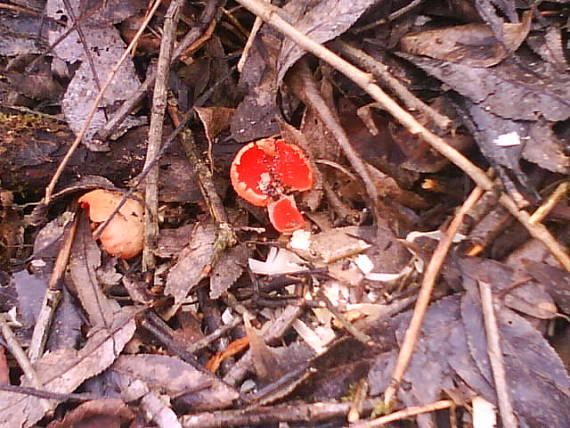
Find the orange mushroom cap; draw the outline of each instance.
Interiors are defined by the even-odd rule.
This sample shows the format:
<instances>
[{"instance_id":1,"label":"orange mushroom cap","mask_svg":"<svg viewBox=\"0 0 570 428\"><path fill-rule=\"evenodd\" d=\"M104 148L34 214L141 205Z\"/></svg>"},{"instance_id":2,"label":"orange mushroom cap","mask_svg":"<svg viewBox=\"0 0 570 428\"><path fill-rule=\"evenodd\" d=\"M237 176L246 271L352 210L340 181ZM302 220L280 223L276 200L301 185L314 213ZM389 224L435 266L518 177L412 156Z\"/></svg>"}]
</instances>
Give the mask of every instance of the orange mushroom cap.
<instances>
[{"instance_id":1,"label":"orange mushroom cap","mask_svg":"<svg viewBox=\"0 0 570 428\"><path fill-rule=\"evenodd\" d=\"M307 191L313 186L313 172L310 162L302 149L298 146L279 139L266 138L245 145L237 154L232 163L230 171L231 182L237 194L252 204L258 206L267 206L271 197L293 191Z\"/></svg>"},{"instance_id":2,"label":"orange mushroom cap","mask_svg":"<svg viewBox=\"0 0 570 428\"><path fill-rule=\"evenodd\" d=\"M300 229L303 227L305 221L302 215L298 210L294 198L291 196L284 196L276 201L271 200L268 205L268 212L270 221L277 231L284 233L290 233Z\"/></svg>"},{"instance_id":3,"label":"orange mushroom cap","mask_svg":"<svg viewBox=\"0 0 570 428\"><path fill-rule=\"evenodd\" d=\"M237 154L232 163L230 171L232 185L239 196L256 206L267 206L271 223L278 231L286 233L302 228L304 222L303 216L297 209L294 198L289 194L293 192L309 190L312 186L314 174L310 161L299 146L287 142L281 139L266 138L245 145Z\"/></svg>"},{"instance_id":4,"label":"orange mushroom cap","mask_svg":"<svg viewBox=\"0 0 570 428\"><path fill-rule=\"evenodd\" d=\"M290 189L297 191L305 191L310 189L313 184L313 171L310 162L301 148L297 145L288 143L283 140L275 140L275 153L273 159L274 172L277 179L285 186Z\"/></svg>"},{"instance_id":5,"label":"orange mushroom cap","mask_svg":"<svg viewBox=\"0 0 570 428\"><path fill-rule=\"evenodd\" d=\"M102 247L111 255L124 259L128 259L137 255L142 251L144 243L144 225L143 221L144 207L138 200L129 198L116 215L112 218L99 237ZM124 196L120 193L103 189L96 189L81 196L78 201L81 207L88 211L89 218L94 227L107 220Z\"/></svg>"}]
</instances>

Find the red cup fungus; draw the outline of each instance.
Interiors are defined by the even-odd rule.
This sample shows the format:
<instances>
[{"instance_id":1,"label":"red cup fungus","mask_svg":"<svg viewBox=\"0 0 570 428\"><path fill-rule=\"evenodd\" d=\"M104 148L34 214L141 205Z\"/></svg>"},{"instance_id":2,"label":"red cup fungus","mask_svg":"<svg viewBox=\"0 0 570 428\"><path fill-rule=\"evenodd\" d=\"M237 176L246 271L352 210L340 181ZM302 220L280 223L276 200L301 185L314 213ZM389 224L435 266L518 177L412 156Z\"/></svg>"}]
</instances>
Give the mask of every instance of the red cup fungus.
<instances>
[{"instance_id":1,"label":"red cup fungus","mask_svg":"<svg viewBox=\"0 0 570 428\"><path fill-rule=\"evenodd\" d=\"M277 231L284 233L290 233L303 227L304 221L302 214L298 211L292 193L309 190L313 184L313 170L308 158L299 146L287 142L281 139L266 138L245 145L237 154L232 163L230 171L232 185L238 195L253 205L267 207L270 221Z\"/></svg>"}]
</instances>

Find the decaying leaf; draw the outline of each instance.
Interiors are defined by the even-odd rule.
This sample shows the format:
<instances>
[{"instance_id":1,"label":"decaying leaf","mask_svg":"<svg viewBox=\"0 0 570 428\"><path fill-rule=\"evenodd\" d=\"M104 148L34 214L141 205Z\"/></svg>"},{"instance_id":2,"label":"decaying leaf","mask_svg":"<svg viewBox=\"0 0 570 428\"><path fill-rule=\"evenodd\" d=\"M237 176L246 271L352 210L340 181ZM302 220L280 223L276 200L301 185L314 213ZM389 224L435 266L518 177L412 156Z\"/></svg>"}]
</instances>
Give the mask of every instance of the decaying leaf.
<instances>
[{"instance_id":1,"label":"decaying leaf","mask_svg":"<svg viewBox=\"0 0 570 428\"><path fill-rule=\"evenodd\" d=\"M411 387L399 390L399 398L407 405L425 404L439 398L445 384L450 388L460 379L471 389L471 394L481 396L492 403L496 403L481 310L480 304L467 293L461 297L457 295L443 299L432 305L426 314L416 352L404 377ZM560 359L542 336L524 319L505 307L500 306L497 313L510 393L517 416L528 426L541 426L564 427L569 419L570 399L568 392L569 379ZM396 357L395 353L379 354L368 376L371 394L375 395L384 391L390 381ZM391 323L400 344L408 326L411 312L396 317ZM552 398L539 409L528 405L542 395Z\"/></svg>"},{"instance_id":2,"label":"decaying leaf","mask_svg":"<svg viewBox=\"0 0 570 428\"><path fill-rule=\"evenodd\" d=\"M280 377L281 377L285 374L280 369L279 364L272 350L263 340L257 331L252 327L250 319L246 315L244 318L244 324L246 329L246 333L249 341L249 345L256 373L260 381L264 383L274 381Z\"/></svg>"},{"instance_id":3,"label":"decaying leaf","mask_svg":"<svg viewBox=\"0 0 570 428\"><path fill-rule=\"evenodd\" d=\"M210 278L210 299L218 299L222 294L230 288L236 280L240 277L243 272L243 268L252 252L251 248L244 244L240 244L225 251L217 262L212 271Z\"/></svg>"},{"instance_id":4,"label":"decaying leaf","mask_svg":"<svg viewBox=\"0 0 570 428\"><path fill-rule=\"evenodd\" d=\"M502 31L503 37L501 41L496 39L490 27L484 24L470 24L426 31L405 35L400 42L400 46L405 52L416 55L421 55L446 61L456 62L475 67L489 67L495 65L504 59L512 52L516 51L525 39L530 29L531 19L532 14L528 10L524 15L522 23L504 23Z\"/></svg>"},{"instance_id":5,"label":"decaying leaf","mask_svg":"<svg viewBox=\"0 0 570 428\"><path fill-rule=\"evenodd\" d=\"M171 269L168 275L166 282L165 294L173 296L176 303L180 303L195 286L210 273L210 266L214 249L214 244L216 237L216 226L212 223L199 223L194 227L190 241L180 254L177 262Z\"/></svg>"},{"instance_id":6,"label":"decaying leaf","mask_svg":"<svg viewBox=\"0 0 570 428\"><path fill-rule=\"evenodd\" d=\"M569 88L570 76L557 70L547 63L541 62L533 62L533 58L525 55L519 55L516 60L506 60L492 68L471 67L466 65L405 54L400 54L405 58L446 84L484 109L504 118L519 120L536 120L541 116L550 121L566 120L570 116ZM533 74L528 73L529 68L533 70ZM476 86L472 82L479 82Z\"/></svg>"},{"instance_id":7,"label":"decaying leaf","mask_svg":"<svg viewBox=\"0 0 570 428\"><path fill-rule=\"evenodd\" d=\"M504 300L505 305L524 314L540 319L551 319L556 317L556 307L545 286L533 280L530 272L526 272L519 267L516 272L509 267L499 262L492 260L482 259L471 257L460 260L461 271L474 279L492 284L493 291Z\"/></svg>"},{"instance_id":8,"label":"decaying leaf","mask_svg":"<svg viewBox=\"0 0 570 428\"><path fill-rule=\"evenodd\" d=\"M74 349L63 349L44 355L34 366L39 379L46 390L56 393L71 393L84 381L100 373L112 364L118 356L125 345L132 337L135 331L136 325L133 316L139 310L130 306L115 314L112 325L108 328L102 328L96 331L79 351ZM44 416L45 410L42 406L38 397L0 391L0 425L8 427L30 427ZM53 410L57 404L56 400L50 400L50 406Z\"/></svg>"},{"instance_id":9,"label":"decaying leaf","mask_svg":"<svg viewBox=\"0 0 570 428\"><path fill-rule=\"evenodd\" d=\"M15 303L11 298L8 287L2 288L2 300L7 307L3 308L3 312L11 309L13 304L17 309L17 319L23 328L31 330L37 322L39 309L46 293L49 279L53 272L51 265L40 259L32 262L32 273L25 269L13 274L9 286L14 288L15 294ZM70 293L65 288L62 292L62 298L55 311L51 329L46 346L47 350L51 351L63 348L71 348L81 340L81 327L84 322L84 317Z\"/></svg>"},{"instance_id":10,"label":"decaying leaf","mask_svg":"<svg viewBox=\"0 0 570 428\"><path fill-rule=\"evenodd\" d=\"M342 0L322 0L308 3L303 0L295 0L288 3L283 9L289 13L296 28L319 43L329 41L343 33L351 27L365 11L375 4L378 0L356 0L349 2ZM285 39L282 46L278 62L278 82L281 82L287 71L305 53L292 39Z\"/></svg>"},{"instance_id":11,"label":"decaying leaf","mask_svg":"<svg viewBox=\"0 0 570 428\"><path fill-rule=\"evenodd\" d=\"M566 173L570 172L570 159L564 152L563 144L552 130L550 125L542 119L535 121L516 121L502 118L465 99L461 104L465 113L465 123L472 133L483 154L495 164L506 167L513 171L523 183L527 181L521 169L520 160L524 158L539 165L544 168L555 172Z\"/></svg>"},{"instance_id":12,"label":"decaying leaf","mask_svg":"<svg viewBox=\"0 0 570 428\"><path fill-rule=\"evenodd\" d=\"M0 32L4 35L0 40L0 55L8 57L25 54L40 54L44 48L41 46L47 42L38 36L41 32L42 20L39 16L35 16L24 14L11 14L3 12L0 16Z\"/></svg>"},{"instance_id":13,"label":"decaying leaf","mask_svg":"<svg viewBox=\"0 0 570 428\"><path fill-rule=\"evenodd\" d=\"M527 54L517 54L517 58L506 60L491 68L484 68L458 63L402 54L407 59L448 85L465 98L456 103L465 118L465 123L472 132L483 154L493 163L510 169L516 175L518 182L532 192L533 190L519 165L520 158L524 156L527 159L551 170L559 172L568 172L570 165L570 160L563 150L562 145L553 132L543 132L549 128L544 121L561 121L570 117L569 88L570 79L566 73L561 72L549 63L537 62ZM472 82L480 82L476 86ZM533 128L540 127L542 131Z\"/></svg>"},{"instance_id":14,"label":"decaying leaf","mask_svg":"<svg viewBox=\"0 0 570 428\"><path fill-rule=\"evenodd\" d=\"M34 246L33 253L35 258L50 257L55 257L59 251L66 226L73 220L74 216L71 212L64 212L56 218L45 225L38 233L34 241Z\"/></svg>"},{"instance_id":15,"label":"decaying leaf","mask_svg":"<svg viewBox=\"0 0 570 428\"><path fill-rule=\"evenodd\" d=\"M211 147L214 142L214 139L218 137L221 132L230 126L230 120L236 109L223 107L194 107L194 108L203 124L206 132L206 136Z\"/></svg>"},{"instance_id":16,"label":"decaying leaf","mask_svg":"<svg viewBox=\"0 0 570 428\"><path fill-rule=\"evenodd\" d=\"M87 313L92 327L107 326L113 318L115 312L119 310L119 304L115 301L108 298L103 292L97 279L96 269L101 265L101 253L93 238L87 221L85 216L80 216L79 222L70 257L70 276L75 286L75 290L83 307Z\"/></svg>"},{"instance_id":17,"label":"decaying leaf","mask_svg":"<svg viewBox=\"0 0 570 428\"><path fill-rule=\"evenodd\" d=\"M255 140L261 137L269 136L278 132L278 127L275 118L279 113L275 95L277 91L275 65L281 41L275 34L261 30L251 49L240 78L240 86L245 87L248 93L238 106L232 118L231 125L231 133L233 138L240 142L245 142Z\"/></svg>"},{"instance_id":18,"label":"decaying leaf","mask_svg":"<svg viewBox=\"0 0 570 428\"><path fill-rule=\"evenodd\" d=\"M240 395L233 389L219 380L216 376L206 371L199 371L190 365L176 358L162 355L144 355L122 355L111 368L117 374L121 376L119 383L123 392L133 400L137 399L152 390L163 391L190 411L197 411L201 409L210 410L227 407ZM144 386L141 390L137 385L137 393L133 384L142 381Z\"/></svg>"},{"instance_id":19,"label":"decaying leaf","mask_svg":"<svg viewBox=\"0 0 570 428\"><path fill-rule=\"evenodd\" d=\"M325 263L332 263L358 254L372 247L367 240L360 239L360 236L365 236L372 231L366 228L361 228L353 226L338 228L317 234L311 234L303 239L304 233L298 233L294 234L290 246L303 257L309 260Z\"/></svg>"},{"instance_id":20,"label":"decaying leaf","mask_svg":"<svg viewBox=\"0 0 570 428\"><path fill-rule=\"evenodd\" d=\"M501 308L497 313L501 338L501 346L505 359L507 381L516 413L529 426L539 426L564 427L570 419L570 397L569 393L570 379L558 355L537 330L527 321L509 309ZM480 304L466 294L461 301L461 311L470 351L479 369L485 378L492 379L487 352ZM527 404L547 395L550 399L543 402L539 409Z\"/></svg>"},{"instance_id":21,"label":"decaying leaf","mask_svg":"<svg viewBox=\"0 0 570 428\"><path fill-rule=\"evenodd\" d=\"M552 64L559 69L563 70L568 68L568 62L565 56L564 47L564 43L562 39L562 32L560 28L553 26L547 28L544 34L534 34L527 37L526 42L532 50L540 56L544 60Z\"/></svg>"},{"instance_id":22,"label":"decaying leaf","mask_svg":"<svg viewBox=\"0 0 570 428\"><path fill-rule=\"evenodd\" d=\"M67 88L62 104L66 118L73 131L77 134L82 127L100 87L107 79L112 69L123 53L126 46L117 29L108 22L104 24L98 20L91 21L83 19L81 25L86 29L83 33L90 50L86 53L77 31L71 31L63 41L55 46L54 50L56 55L64 60L75 62L80 60L81 64ZM102 103L102 107L111 107L117 102L121 102L127 99L138 87L139 81L132 61L126 60L104 96ZM53 44L63 33L74 25L74 20L69 17L65 2L60 0L48 0L46 7L47 16L67 25L52 26L48 32L49 42ZM84 140L87 144L95 134L107 121L104 109L99 108L90 124ZM83 11L79 0L66 3L73 6L75 16L80 17ZM90 148L96 150L108 150L107 146L91 144ZM87 56L89 54L94 65L94 70ZM117 5L107 5L112 11ZM106 54L95 54L98 49ZM123 129L128 129L128 122ZM132 9L131 14L137 11Z\"/></svg>"},{"instance_id":23,"label":"decaying leaf","mask_svg":"<svg viewBox=\"0 0 570 428\"><path fill-rule=\"evenodd\" d=\"M93 426L117 427L129 422L135 417L134 413L123 400L116 398L106 399L94 400L83 403L65 415L61 421L55 421L49 424L47 428L65 428L73 426L83 426L83 424L90 424Z\"/></svg>"},{"instance_id":24,"label":"decaying leaf","mask_svg":"<svg viewBox=\"0 0 570 428\"><path fill-rule=\"evenodd\" d=\"M202 201L202 196L198 184L194 170L187 160L177 156L165 155L160 160L159 193L160 201L169 203L176 202L182 203L183 202L196 203Z\"/></svg>"},{"instance_id":25,"label":"decaying leaf","mask_svg":"<svg viewBox=\"0 0 570 428\"><path fill-rule=\"evenodd\" d=\"M567 272L559 268L543 263L527 260L523 261L523 263L527 268L528 274L534 278L544 286L547 292L551 295L561 311L567 314L570 314L570 277Z\"/></svg>"},{"instance_id":26,"label":"decaying leaf","mask_svg":"<svg viewBox=\"0 0 570 428\"><path fill-rule=\"evenodd\" d=\"M194 225L188 224L175 229L164 229L160 231L160 233L157 248L157 256L165 258L172 257L179 254L189 242L193 233Z\"/></svg>"}]
</instances>

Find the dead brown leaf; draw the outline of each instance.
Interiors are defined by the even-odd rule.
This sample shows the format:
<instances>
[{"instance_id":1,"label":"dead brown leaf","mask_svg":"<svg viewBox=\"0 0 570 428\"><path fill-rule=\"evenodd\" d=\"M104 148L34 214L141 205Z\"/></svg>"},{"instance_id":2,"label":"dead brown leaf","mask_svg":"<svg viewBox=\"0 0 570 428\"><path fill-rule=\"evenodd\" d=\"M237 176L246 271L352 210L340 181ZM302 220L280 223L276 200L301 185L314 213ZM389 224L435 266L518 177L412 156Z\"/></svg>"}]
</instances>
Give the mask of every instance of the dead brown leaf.
<instances>
[{"instance_id":1,"label":"dead brown leaf","mask_svg":"<svg viewBox=\"0 0 570 428\"><path fill-rule=\"evenodd\" d=\"M238 397L238 393L209 372L198 371L190 365L176 358L162 355L122 355L111 369L121 377L120 383L126 394L129 386L136 381L143 382L145 387L138 393L139 397L130 395L131 400L140 398L140 394L146 394L149 390L164 391L173 399L178 399L189 409L193 411L204 410L210 410L227 407ZM131 393L136 391L131 387Z\"/></svg>"},{"instance_id":2,"label":"dead brown leaf","mask_svg":"<svg viewBox=\"0 0 570 428\"><path fill-rule=\"evenodd\" d=\"M112 364L118 356L125 345L131 338L135 331L136 325L133 317L138 310L131 307L127 307L116 313L109 328L102 328L95 331L80 350L70 349L63 349L44 355L35 365L36 372L40 381L46 390L57 393L71 393L84 381L100 373ZM29 427L42 418L46 410L39 404L40 398L32 396L0 391L0 425L8 427ZM58 402L51 400L51 407L55 408Z\"/></svg>"},{"instance_id":3,"label":"dead brown leaf","mask_svg":"<svg viewBox=\"0 0 570 428\"><path fill-rule=\"evenodd\" d=\"M176 263L171 269L168 275L166 282L165 294L173 296L176 303L180 303L187 296L189 292L195 288L202 279L206 278L210 271L210 265L212 258L216 236L216 226L212 223L198 223L194 227L190 241L180 254Z\"/></svg>"}]
</instances>

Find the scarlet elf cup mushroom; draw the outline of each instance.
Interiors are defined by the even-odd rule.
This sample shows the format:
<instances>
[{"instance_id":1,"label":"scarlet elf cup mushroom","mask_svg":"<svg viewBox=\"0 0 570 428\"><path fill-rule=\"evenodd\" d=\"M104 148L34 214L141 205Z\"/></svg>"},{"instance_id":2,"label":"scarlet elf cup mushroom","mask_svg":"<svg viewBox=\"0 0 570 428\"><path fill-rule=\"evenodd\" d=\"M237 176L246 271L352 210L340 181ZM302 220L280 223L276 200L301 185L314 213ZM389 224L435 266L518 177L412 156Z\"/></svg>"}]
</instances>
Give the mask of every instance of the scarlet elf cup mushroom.
<instances>
[{"instance_id":1,"label":"scarlet elf cup mushroom","mask_svg":"<svg viewBox=\"0 0 570 428\"><path fill-rule=\"evenodd\" d=\"M277 231L284 233L290 233L303 227L304 218L297 208L293 193L309 190L313 184L313 170L308 158L299 146L287 142L281 139L266 138L245 145L237 154L232 163L230 173L232 185L238 195L253 205L267 207L270 221Z\"/></svg>"}]
</instances>

